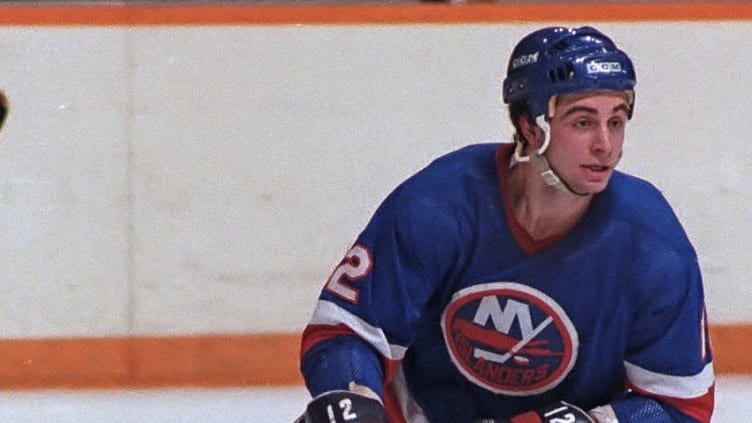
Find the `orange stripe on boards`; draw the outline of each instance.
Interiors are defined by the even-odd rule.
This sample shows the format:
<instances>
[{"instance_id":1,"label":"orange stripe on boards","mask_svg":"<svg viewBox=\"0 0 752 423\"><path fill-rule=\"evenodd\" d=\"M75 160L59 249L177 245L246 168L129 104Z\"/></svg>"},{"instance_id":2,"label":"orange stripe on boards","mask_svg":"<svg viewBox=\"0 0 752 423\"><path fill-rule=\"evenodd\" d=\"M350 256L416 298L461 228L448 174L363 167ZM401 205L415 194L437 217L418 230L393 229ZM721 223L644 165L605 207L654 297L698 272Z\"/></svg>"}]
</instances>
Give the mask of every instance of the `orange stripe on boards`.
<instances>
[{"instance_id":1,"label":"orange stripe on boards","mask_svg":"<svg viewBox=\"0 0 752 423\"><path fill-rule=\"evenodd\" d=\"M299 334L256 334L252 335L236 335L147 338L44 339L0 341L0 389L78 388L139 388L167 386L204 386L209 387L265 385L297 385L303 382L298 370Z\"/></svg>"},{"instance_id":2,"label":"orange stripe on boards","mask_svg":"<svg viewBox=\"0 0 752 423\"><path fill-rule=\"evenodd\" d=\"M298 369L299 357L299 334L259 334L257 335L179 338L154 338L136 341L134 355L134 373L133 384L141 386L176 385L230 386L261 385L291 385L303 383Z\"/></svg>"},{"instance_id":3,"label":"orange stripe on boards","mask_svg":"<svg viewBox=\"0 0 752 423\"><path fill-rule=\"evenodd\" d=\"M72 340L8 340L0 341L0 388L39 388L65 386L70 387L105 386L112 384L119 384L127 379L129 373L127 341L120 339L76 339Z\"/></svg>"},{"instance_id":4,"label":"orange stripe on boards","mask_svg":"<svg viewBox=\"0 0 752 423\"><path fill-rule=\"evenodd\" d=\"M713 351L714 365L715 372L719 374L748 374L752 375L752 347L750 347L750 339L752 339L752 324L746 325L710 325L710 337Z\"/></svg>"},{"instance_id":5,"label":"orange stripe on boards","mask_svg":"<svg viewBox=\"0 0 752 423\"><path fill-rule=\"evenodd\" d=\"M233 25L256 24L395 24L430 23L505 23L583 21L681 21L752 20L752 2L697 2L675 3L668 2L594 3L581 1L569 3L551 2L537 3L480 3L448 4L422 3L377 5L301 4L251 5L170 3L146 5L79 4L65 5L0 5L0 25L95 25Z\"/></svg>"},{"instance_id":6,"label":"orange stripe on boards","mask_svg":"<svg viewBox=\"0 0 752 423\"><path fill-rule=\"evenodd\" d=\"M117 338L0 340L0 389L35 389L58 388L84 389L93 388L143 388L177 386L218 387L272 385L282 386L303 384L298 368L299 334L291 333L200 336L180 337ZM752 361L748 341L752 336L752 325L711 325L715 369L718 374L752 374Z\"/></svg>"}]
</instances>

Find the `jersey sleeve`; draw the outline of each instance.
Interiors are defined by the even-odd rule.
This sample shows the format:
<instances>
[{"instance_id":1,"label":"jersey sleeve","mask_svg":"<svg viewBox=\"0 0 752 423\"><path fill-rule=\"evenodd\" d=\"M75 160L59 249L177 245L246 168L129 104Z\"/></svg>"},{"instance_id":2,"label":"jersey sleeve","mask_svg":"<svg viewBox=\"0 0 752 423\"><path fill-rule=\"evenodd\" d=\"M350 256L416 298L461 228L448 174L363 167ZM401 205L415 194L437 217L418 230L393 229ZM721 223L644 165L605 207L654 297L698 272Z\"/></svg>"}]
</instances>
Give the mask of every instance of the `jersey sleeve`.
<instances>
[{"instance_id":1,"label":"jersey sleeve","mask_svg":"<svg viewBox=\"0 0 752 423\"><path fill-rule=\"evenodd\" d=\"M642 283L631 290L635 306L629 344L625 359L626 377L630 395L612 404L620 422L664 421L673 422L696 422L709 423L712 414L714 398L714 377L708 333L701 274L698 263L693 250L657 249L644 255L650 259L639 261L635 271L654 277L646 276ZM647 415L663 413L664 419L645 420Z\"/></svg>"},{"instance_id":2,"label":"jersey sleeve","mask_svg":"<svg viewBox=\"0 0 752 423\"><path fill-rule=\"evenodd\" d=\"M304 331L301 348L301 371L312 394L334 389L347 389L346 382L353 381L366 385L381 395L385 383L391 380L415 336L414 329L445 271L455 259L457 224L449 218L431 194L417 189L408 182L393 192L379 208L355 243L332 273L321 292L312 318Z\"/></svg>"}]
</instances>

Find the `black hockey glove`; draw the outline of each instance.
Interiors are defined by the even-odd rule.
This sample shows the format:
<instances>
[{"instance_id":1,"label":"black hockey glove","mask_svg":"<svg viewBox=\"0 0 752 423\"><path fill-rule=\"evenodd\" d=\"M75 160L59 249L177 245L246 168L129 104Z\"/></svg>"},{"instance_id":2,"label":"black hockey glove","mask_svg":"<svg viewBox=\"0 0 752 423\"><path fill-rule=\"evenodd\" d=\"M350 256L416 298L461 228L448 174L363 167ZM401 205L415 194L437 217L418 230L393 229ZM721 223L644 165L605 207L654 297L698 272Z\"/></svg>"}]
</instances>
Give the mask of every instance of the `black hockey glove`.
<instances>
[{"instance_id":1,"label":"black hockey glove","mask_svg":"<svg viewBox=\"0 0 752 423\"><path fill-rule=\"evenodd\" d=\"M378 400L350 391L342 390L326 392L316 397L309 403L303 416L299 417L294 423L388 423L384 407Z\"/></svg>"},{"instance_id":2,"label":"black hockey glove","mask_svg":"<svg viewBox=\"0 0 752 423\"><path fill-rule=\"evenodd\" d=\"M587 412L578 407L563 401L559 401L537 409L516 415L508 419L490 419L482 420L478 423L558 423L562 422L571 423L597 423Z\"/></svg>"}]
</instances>

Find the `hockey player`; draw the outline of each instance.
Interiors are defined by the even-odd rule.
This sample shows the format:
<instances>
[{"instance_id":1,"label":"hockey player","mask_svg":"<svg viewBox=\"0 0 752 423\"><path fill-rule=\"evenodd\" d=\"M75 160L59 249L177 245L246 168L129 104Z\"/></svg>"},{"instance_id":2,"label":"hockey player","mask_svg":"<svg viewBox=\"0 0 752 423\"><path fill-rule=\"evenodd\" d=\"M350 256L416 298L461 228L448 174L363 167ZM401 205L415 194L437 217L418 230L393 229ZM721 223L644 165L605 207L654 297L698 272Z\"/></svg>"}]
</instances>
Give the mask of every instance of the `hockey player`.
<instances>
[{"instance_id":1,"label":"hockey player","mask_svg":"<svg viewBox=\"0 0 752 423\"><path fill-rule=\"evenodd\" d=\"M622 155L625 127L634 110L635 73L630 58L605 35L594 28L549 27L529 34L518 43L510 58L502 93L516 131L513 143L472 145L441 157L400 185L387 197L324 286L312 318L302 337L301 372L313 397L300 421L309 423L352 422L617 422L621 423L710 422L714 400L714 378L707 332L702 281L696 254L676 216L660 192L649 183L614 169Z\"/></svg>"}]
</instances>

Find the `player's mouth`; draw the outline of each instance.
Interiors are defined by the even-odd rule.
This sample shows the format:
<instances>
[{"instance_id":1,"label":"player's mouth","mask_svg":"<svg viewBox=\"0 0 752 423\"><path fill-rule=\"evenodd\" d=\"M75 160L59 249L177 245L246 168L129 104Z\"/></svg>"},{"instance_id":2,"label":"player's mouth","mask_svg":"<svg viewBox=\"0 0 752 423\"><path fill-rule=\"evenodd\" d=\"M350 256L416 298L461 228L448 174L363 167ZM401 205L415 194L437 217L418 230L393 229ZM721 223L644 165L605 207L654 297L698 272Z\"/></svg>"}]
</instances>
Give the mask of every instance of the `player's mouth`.
<instances>
[{"instance_id":1,"label":"player's mouth","mask_svg":"<svg viewBox=\"0 0 752 423\"><path fill-rule=\"evenodd\" d=\"M585 171L589 179L600 180L609 176L611 172L612 168L611 166L603 165L595 164L597 165L585 165L581 166Z\"/></svg>"},{"instance_id":2,"label":"player's mouth","mask_svg":"<svg viewBox=\"0 0 752 423\"><path fill-rule=\"evenodd\" d=\"M581 166L583 167L594 172L605 172L610 170L611 168L610 166L598 165L585 165Z\"/></svg>"}]
</instances>

